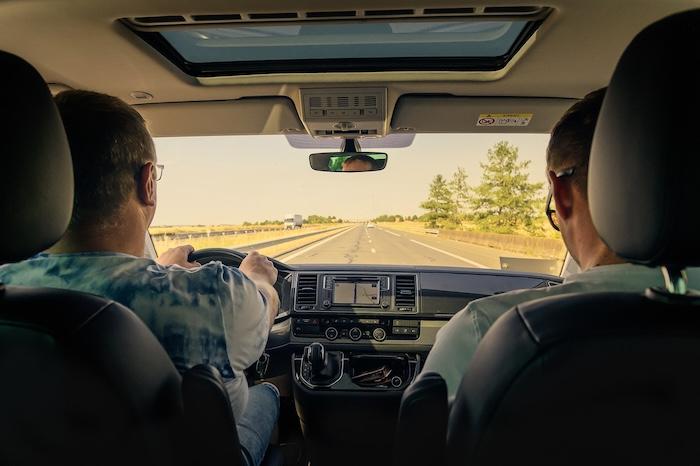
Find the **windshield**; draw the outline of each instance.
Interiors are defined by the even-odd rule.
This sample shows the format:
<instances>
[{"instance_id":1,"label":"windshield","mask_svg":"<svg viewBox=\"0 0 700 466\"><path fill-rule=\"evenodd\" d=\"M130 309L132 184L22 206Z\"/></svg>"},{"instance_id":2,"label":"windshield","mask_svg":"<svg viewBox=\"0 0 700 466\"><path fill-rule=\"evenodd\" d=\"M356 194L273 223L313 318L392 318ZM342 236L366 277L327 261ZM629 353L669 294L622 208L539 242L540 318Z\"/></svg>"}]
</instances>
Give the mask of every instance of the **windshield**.
<instances>
[{"instance_id":1,"label":"windshield","mask_svg":"<svg viewBox=\"0 0 700 466\"><path fill-rule=\"evenodd\" d=\"M196 248L222 247L248 251L255 249L288 264L355 264L465 267L559 274L566 251L559 234L552 229L545 214L546 187L545 151L549 136L529 134L417 134L409 147L384 149L390 155L385 170L361 173L338 173L313 171L309 165L309 149L293 148L284 136L241 136L156 138L157 160L165 166L163 177L158 183L158 209L150 231L157 251L189 242Z\"/></svg>"}]
</instances>

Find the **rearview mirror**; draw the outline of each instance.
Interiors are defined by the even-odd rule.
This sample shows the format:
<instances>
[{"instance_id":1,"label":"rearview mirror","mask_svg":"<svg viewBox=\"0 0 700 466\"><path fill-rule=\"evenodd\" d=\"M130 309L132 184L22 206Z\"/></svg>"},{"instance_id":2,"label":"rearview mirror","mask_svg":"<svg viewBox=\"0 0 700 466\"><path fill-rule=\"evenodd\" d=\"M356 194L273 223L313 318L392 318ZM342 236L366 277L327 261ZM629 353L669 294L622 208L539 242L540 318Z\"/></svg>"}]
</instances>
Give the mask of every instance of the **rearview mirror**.
<instances>
[{"instance_id":1,"label":"rearview mirror","mask_svg":"<svg viewBox=\"0 0 700 466\"><path fill-rule=\"evenodd\" d=\"M313 170L329 172L362 172L383 170L386 166L388 158L387 153L373 152L332 152L330 153L318 153L310 154L309 159L310 165Z\"/></svg>"}]
</instances>

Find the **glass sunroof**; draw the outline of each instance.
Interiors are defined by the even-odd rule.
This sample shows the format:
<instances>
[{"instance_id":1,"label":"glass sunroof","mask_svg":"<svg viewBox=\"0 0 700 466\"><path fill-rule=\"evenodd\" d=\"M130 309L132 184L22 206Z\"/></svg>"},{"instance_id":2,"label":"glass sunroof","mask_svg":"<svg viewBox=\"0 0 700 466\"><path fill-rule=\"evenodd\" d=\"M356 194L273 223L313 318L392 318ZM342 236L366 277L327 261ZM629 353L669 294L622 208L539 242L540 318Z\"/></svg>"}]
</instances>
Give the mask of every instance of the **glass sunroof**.
<instances>
[{"instance_id":1,"label":"glass sunroof","mask_svg":"<svg viewBox=\"0 0 700 466\"><path fill-rule=\"evenodd\" d=\"M233 63L267 61L312 60L438 58L489 58L505 56L512 49L528 24L528 20L498 20L488 21L470 18L451 20L389 20L380 22L308 23L296 24L232 25L161 31L162 36L185 61L192 63Z\"/></svg>"}]
</instances>

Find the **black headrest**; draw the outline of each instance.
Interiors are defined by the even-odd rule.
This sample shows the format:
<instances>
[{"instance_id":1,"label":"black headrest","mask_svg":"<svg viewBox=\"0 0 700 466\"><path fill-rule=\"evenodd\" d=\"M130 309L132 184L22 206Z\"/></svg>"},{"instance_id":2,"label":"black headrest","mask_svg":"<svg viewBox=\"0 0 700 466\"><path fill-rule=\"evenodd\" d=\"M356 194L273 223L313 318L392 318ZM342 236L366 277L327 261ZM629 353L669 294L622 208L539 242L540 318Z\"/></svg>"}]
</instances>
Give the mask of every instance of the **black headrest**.
<instances>
[{"instance_id":1,"label":"black headrest","mask_svg":"<svg viewBox=\"0 0 700 466\"><path fill-rule=\"evenodd\" d=\"M0 238L0 263L23 259L47 248L56 242L65 232L72 213L74 190L72 162L68 143L60 116L47 86L41 76L30 64L18 57L4 52L0 52L0 110L3 114L0 126Z\"/></svg>"},{"instance_id":2,"label":"black headrest","mask_svg":"<svg viewBox=\"0 0 700 466\"><path fill-rule=\"evenodd\" d=\"M600 236L611 249L627 261L650 265L700 266L700 146L697 139L700 105L700 43L697 38L700 27L700 9L670 16L649 26L636 36L623 54L611 79L596 128L590 160L588 192L593 222Z\"/></svg>"}]
</instances>

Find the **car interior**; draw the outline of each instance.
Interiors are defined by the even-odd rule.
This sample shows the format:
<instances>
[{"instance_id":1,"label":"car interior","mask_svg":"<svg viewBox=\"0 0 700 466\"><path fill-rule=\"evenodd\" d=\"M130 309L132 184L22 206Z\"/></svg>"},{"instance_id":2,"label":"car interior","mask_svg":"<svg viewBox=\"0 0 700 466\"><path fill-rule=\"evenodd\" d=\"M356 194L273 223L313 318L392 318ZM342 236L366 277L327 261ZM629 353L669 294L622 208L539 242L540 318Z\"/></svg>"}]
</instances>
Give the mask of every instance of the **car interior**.
<instances>
[{"instance_id":1,"label":"car interior","mask_svg":"<svg viewBox=\"0 0 700 466\"><path fill-rule=\"evenodd\" d=\"M74 182L70 150L53 96L66 89L86 89L117 96L142 114L154 138L283 137L311 150L335 147L341 152L317 152L304 161L306 170L345 171L346 158L368 153L372 182L382 184L382 170L402 163L387 147L403 136L546 135L569 107L591 91L609 85L597 127L590 159L588 188L591 214L601 238L624 261L662 269L667 286L638 292L573 293L520 304L498 319L482 340L454 400L448 399L445 381L437 374L421 370L441 328L471 301L511 291L557 286L578 267L568 254L555 271L485 267L448 251L455 263L304 261L305 256L273 256L281 305L262 358L246 372L250 385L271 381L281 392L281 416L263 464L297 466L351 465L582 464L694 464L700 456L698 433L700 379L695 368L700 357L700 297L688 288L686 269L700 266L697 174L700 169L693 127L698 106L700 5L694 0L552 0L544 4L491 0L487 3L422 0L355 1L337 5L315 0L289 4L271 1L4 0L0 2L0 91L4 116L0 131L0 265L20 261L47 249L66 232L73 208ZM0 285L0 464L243 464L235 421L220 373L204 362L180 374L157 339L131 309L108 299L74 291ZM247 249L207 247L193 251L190 260L240 266ZM364 220L332 234L378 236L385 225ZM274 185L268 193L282 204L292 186ZM144 256L155 258L160 251L151 233ZM412 243L436 250L435 240L418 238ZM274 163L259 153L260 167L274 172ZM442 156L438 151L421 155L426 165ZM233 186L245 174L227 173Z\"/></svg>"}]
</instances>

